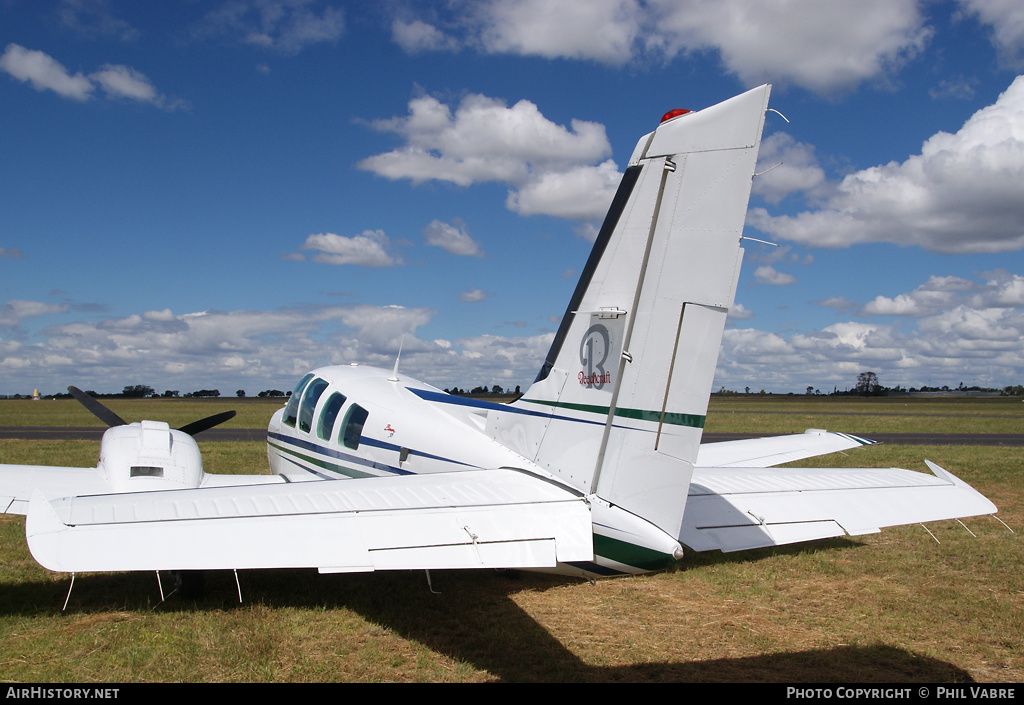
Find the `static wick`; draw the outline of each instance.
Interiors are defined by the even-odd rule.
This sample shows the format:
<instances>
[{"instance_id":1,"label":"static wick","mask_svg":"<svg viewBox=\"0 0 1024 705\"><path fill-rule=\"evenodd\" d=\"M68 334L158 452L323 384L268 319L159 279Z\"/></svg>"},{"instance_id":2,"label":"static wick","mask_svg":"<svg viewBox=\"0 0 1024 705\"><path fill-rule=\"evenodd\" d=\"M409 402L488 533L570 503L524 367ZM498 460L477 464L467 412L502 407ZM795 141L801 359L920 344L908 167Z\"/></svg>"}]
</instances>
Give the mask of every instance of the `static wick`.
<instances>
[{"instance_id":1,"label":"static wick","mask_svg":"<svg viewBox=\"0 0 1024 705\"><path fill-rule=\"evenodd\" d=\"M937 543L941 545L941 543L933 533L922 523L921 522L920 526L925 529L925 530L936 542Z\"/></svg>"},{"instance_id":2,"label":"static wick","mask_svg":"<svg viewBox=\"0 0 1024 705\"><path fill-rule=\"evenodd\" d=\"M441 594L440 592L433 589L430 570L426 569L425 571L429 589L431 593L436 594Z\"/></svg>"},{"instance_id":3,"label":"static wick","mask_svg":"<svg viewBox=\"0 0 1024 705\"><path fill-rule=\"evenodd\" d=\"M975 534L958 518L956 520L972 537L977 538Z\"/></svg>"},{"instance_id":4,"label":"static wick","mask_svg":"<svg viewBox=\"0 0 1024 705\"><path fill-rule=\"evenodd\" d=\"M66 610L70 597L73 587L76 574L73 571L71 581L64 605L63 604L62 612Z\"/></svg>"},{"instance_id":5,"label":"static wick","mask_svg":"<svg viewBox=\"0 0 1024 705\"><path fill-rule=\"evenodd\" d=\"M989 515L991 516L998 521L1011 533L1015 533L1013 529L1011 528L1004 522L998 517L994 515Z\"/></svg>"},{"instance_id":6,"label":"static wick","mask_svg":"<svg viewBox=\"0 0 1024 705\"><path fill-rule=\"evenodd\" d=\"M775 247L779 247L778 244L763 240L746 236L741 236L740 240L749 240L768 245Z\"/></svg>"},{"instance_id":7,"label":"static wick","mask_svg":"<svg viewBox=\"0 0 1024 705\"><path fill-rule=\"evenodd\" d=\"M779 162L773 166L761 172L754 173L752 177L758 177L765 174L782 165L785 162Z\"/></svg>"}]
</instances>

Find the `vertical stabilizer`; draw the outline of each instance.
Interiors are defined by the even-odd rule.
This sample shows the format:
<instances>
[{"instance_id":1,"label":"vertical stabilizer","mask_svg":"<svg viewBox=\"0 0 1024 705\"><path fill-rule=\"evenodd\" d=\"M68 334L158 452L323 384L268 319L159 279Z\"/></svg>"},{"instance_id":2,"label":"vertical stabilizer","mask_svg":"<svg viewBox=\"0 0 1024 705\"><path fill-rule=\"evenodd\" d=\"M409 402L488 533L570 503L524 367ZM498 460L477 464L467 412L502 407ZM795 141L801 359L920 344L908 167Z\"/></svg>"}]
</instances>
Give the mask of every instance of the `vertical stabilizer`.
<instances>
[{"instance_id":1,"label":"vertical stabilizer","mask_svg":"<svg viewBox=\"0 0 1024 705\"><path fill-rule=\"evenodd\" d=\"M572 485L644 517L675 537L678 533L694 461L697 454L727 313L733 302L742 255L740 241L770 88L767 84L712 107L669 119L638 143L584 271L536 382L509 411L492 412L487 423L494 438L542 465Z\"/></svg>"}]
</instances>

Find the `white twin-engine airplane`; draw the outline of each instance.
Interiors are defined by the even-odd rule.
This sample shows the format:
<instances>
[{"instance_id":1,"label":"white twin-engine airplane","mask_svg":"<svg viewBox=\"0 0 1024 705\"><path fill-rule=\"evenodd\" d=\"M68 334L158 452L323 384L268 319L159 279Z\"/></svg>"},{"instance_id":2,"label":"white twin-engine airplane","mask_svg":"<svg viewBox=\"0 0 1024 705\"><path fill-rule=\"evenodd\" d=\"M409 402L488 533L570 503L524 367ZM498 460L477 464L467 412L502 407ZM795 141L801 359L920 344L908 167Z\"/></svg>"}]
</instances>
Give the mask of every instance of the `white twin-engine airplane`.
<instances>
[{"instance_id":1,"label":"white twin-engine airplane","mask_svg":"<svg viewBox=\"0 0 1024 705\"><path fill-rule=\"evenodd\" d=\"M67 572L315 567L324 573L397 569L523 568L590 577L657 570L674 564L687 549L732 551L878 531L880 527L994 513L997 507L970 486L929 462L933 475L899 469L774 469L770 466L870 443L852 436L810 429L805 434L700 445L725 319L734 299L742 256L741 235L771 86L763 86L699 112L674 111L638 143L535 384L516 403L501 405L457 397L389 370L354 365L325 367L306 374L268 428L270 475L230 476L205 474L193 434L217 421L211 418L177 431L160 422L125 423L94 402L92 410L113 425L104 435L97 469L0 465L0 511L25 514L27 542L35 560L50 570Z\"/></svg>"}]
</instances>

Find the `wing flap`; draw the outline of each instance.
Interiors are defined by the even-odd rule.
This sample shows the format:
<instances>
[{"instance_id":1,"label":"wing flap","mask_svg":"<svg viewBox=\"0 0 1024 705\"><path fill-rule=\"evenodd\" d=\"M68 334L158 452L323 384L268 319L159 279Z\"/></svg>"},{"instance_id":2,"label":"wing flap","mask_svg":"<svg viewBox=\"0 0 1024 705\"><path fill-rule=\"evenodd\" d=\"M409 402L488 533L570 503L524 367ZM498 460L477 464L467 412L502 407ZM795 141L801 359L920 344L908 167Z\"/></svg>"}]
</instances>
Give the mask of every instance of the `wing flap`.
<instances>
[{"instance_id":1,"label":"wing flap","mask_svg":"<svg viewBox=\"0 0 1024 705\"><path fill-rule=\"evenodd\" d=\"M520 471L505 469L416 476L124 494L50 501L40 494L33 495L25 524L29 547L36 560L48 569L66 572L138 570L316 567L325 573L415 568L553 567L557 561L593 560L592 527L589 509L582 496Z\"/></svg>"},{"instance_id":2,"label":"wing flap","mask_svg":"<svg viewBox=\"0 0 1024 705\"><path fill-rule=\"evenodd\" d=\"M928 462L935 476L899 469L821 469L695 468L679 540L694 550L735 551L845 535L857 535L877 532L883 527L995 513L997 509L990 501L960 479Z\"/></svg>"}]
</instances>

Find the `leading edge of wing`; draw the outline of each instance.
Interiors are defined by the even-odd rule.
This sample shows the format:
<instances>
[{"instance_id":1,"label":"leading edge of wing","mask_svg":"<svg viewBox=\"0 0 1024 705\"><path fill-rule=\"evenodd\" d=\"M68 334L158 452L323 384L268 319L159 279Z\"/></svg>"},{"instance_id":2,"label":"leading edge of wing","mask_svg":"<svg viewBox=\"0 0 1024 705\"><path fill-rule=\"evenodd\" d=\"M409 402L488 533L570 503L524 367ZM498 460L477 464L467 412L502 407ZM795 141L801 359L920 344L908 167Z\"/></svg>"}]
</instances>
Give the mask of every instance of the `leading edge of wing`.
<instances>
[{"instance_id":1,"label":"leading edge of wing","mask_svg":"<svg viewBox=\"0 0 1024 705\"><path fill-rule=\"evenodd\" d=\"M695 468L679 538L682 543L697 551L717 549L728 552L847 535L874 533L885 527L996 513L995 505L969 485L931 462L926 461L934 476L902 469L842 468L838 469L774 468Z\"/></svg>"},{"instance_id":2,"label":"leading edge of wing","mask_svg":"<svg viewBox=\"0 0 1024 705\"><path fill-rule=\"evenodd\" d=\"M804 433L798 434L708 443L701 443L695 465L699 467L740 467L763 468L872 444L874 441L847 434L817 429L807 429Z\"/></svg>"},{"instance_id":3,"label":"leading edge of wing","mask_svg":"<svg viewBox=\"0 0 1024 705\"><path fill-rule=\"evenodd\" d=\"M33 557L47 569L65 572L93 571L279 568L317 568L322 572L348 572L393 569L509 567L552 567L558 562L593 560L592 519L583 495L514 468L450 473L325 482L163 491L48 500L40 493L33 494L27 514L26 533Z\"/></svg>"}]
</instances>

